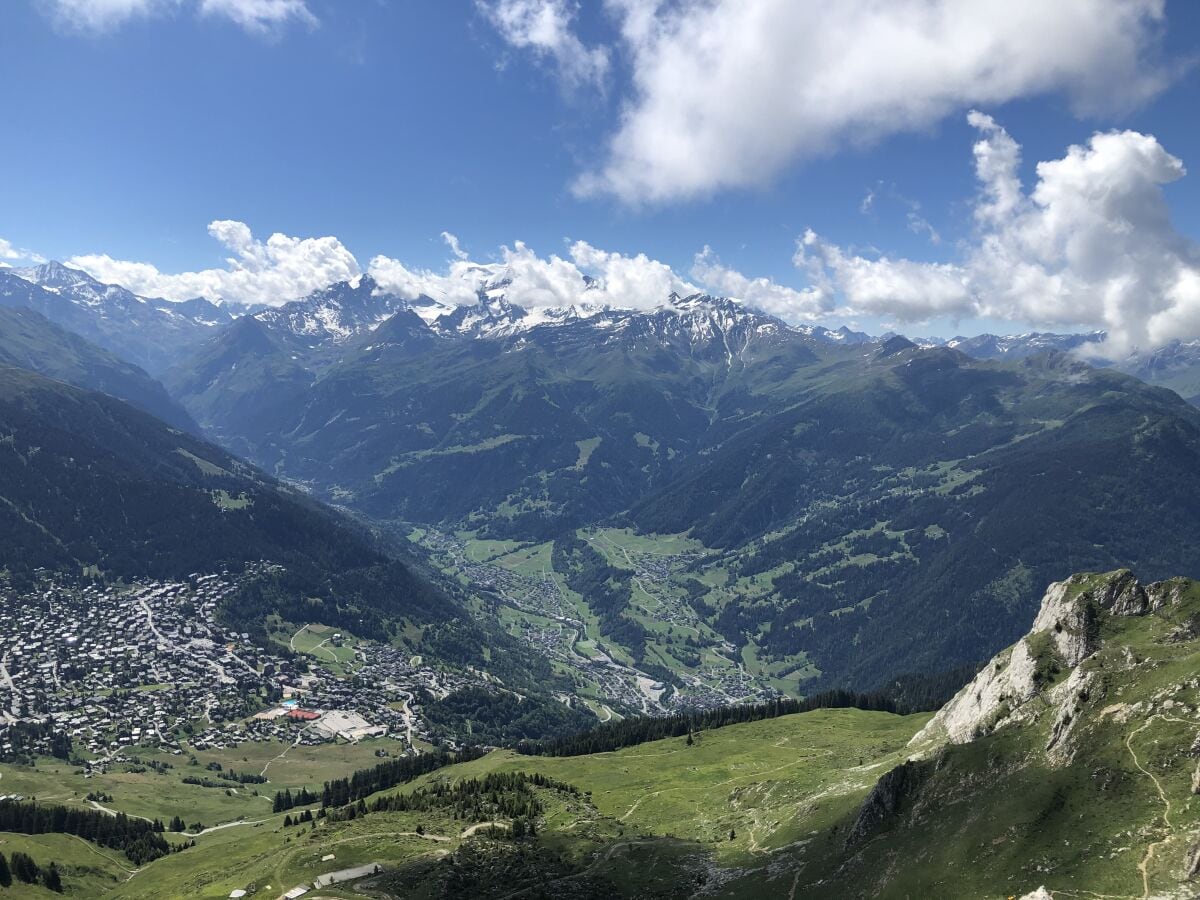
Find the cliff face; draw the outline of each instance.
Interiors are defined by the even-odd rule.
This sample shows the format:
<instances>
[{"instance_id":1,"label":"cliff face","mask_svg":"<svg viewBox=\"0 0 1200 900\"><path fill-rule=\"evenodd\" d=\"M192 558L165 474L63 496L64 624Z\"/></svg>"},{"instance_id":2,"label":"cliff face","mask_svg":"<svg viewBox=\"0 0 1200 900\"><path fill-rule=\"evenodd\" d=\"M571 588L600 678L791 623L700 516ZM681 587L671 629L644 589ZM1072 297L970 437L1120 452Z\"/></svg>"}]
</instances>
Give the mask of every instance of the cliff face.
<instances>
[{"instance_id":1,"label":"cliff face","mask_svg":"<svg viewBox=\"0 0 1200 900\"><path fill-rule=\"evenodd\" d=\"M910 741L910 760L881 777L845 830L835 876L820 886L852 886L845 896L1083 896L1200 898L1200 631L1200 583L1183 578L1143 585L1126 569L1103 574L1077 575L1048 587L1030 632L994 658Z\"/></svg>"},{"instance_id":2,"label":"cliff face","mask_svg":"<svg viewBox=\"0 0 1200 900\"><path fill-rule=\"evenodd\" d=\"M1178 599L1184 582L1179 579L1143 587L1128 569L1104 574L1080 574L1049 586L1032 627L1024 638L995 656L909 743L915 748L933 741L966 742L1023 719L1024 706L1036 697L1051 703L1057 711L1057 725L1053 730L1051 747L1059 744L1073 720L1070 712L1074 700L1095 680L1093 675L1077 668L1102 647L1102 623L1106 617L1139 617Z\"/></svg>"}]
</instances>

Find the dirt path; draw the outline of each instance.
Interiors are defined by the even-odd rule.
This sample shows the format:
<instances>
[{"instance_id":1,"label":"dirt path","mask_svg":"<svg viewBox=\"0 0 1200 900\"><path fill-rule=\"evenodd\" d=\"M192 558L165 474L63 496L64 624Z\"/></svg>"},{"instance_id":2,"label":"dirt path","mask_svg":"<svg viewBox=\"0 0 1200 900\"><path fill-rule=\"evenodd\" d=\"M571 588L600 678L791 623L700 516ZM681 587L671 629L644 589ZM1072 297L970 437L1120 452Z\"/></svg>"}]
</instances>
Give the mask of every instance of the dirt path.
<instances>
[{"instance_id":1,"label":"dirt path","mask_svg":"<svg viewBox=\"0 0 1200 900\"><path fill-rule=\"evenodd\" d=\"M119 811L101 805L98 801L88 801L95 810L104 812L111 816L117 816ZM128 813L124 814L130 818L137 819L148 822L153 822L154 820L149 818Z\"/></svg>"},{"instance_id":2,"label":"dirt path","mask_svg":"<svg viewBox=\"0 0 1200 900\"><path fill-rule=\"evenodd\" d=\"M465 829L462 833L461 837L468 837L483 829L491 827L498 827L507 829L511 827L508 823L494 821L489 822L478 823Z\"/></svg>"},{"instance_id":3,"label":"dirt path","mask_svg":"<svg viewBox=\"0 0 1200 900\"><path fill-rule=\"evenodd\" d=\"M275 757L267 761L260 773L260 777L266 777L267 770L273 762L284 758L289 751L299 745L304 732L307 727L300 731L293 743L286 748L279 754Z\"/></svg>"},{"instance_id":4,"label":"dirt path","mask_svg":"<svg viewBox=\"0 0 1200 900\"><path fill-rule=\"evenodd\" d=\"M192 837L199 837L207 834L237 826L261 824L270 820L268 819L261 819L259 820L238 820L217 825L205 828L200 831L190 835Z\"/></svg>"},{"instance_id":5,"label":"dirt path","mask_svg":"<svg viewBox=\"0 0 1200 900\"><path fill-rule=\"evenodd\" d=\"M1158 778L1142 765L1132 745L1133 738L1151 725L1160 715L1150 716L1143 724L1128 735L1125 742L1128 751L1136 768L1153 781L1155 788L1164 807L1162 819L1169 832L1172 827L1170 819L1171 813L1171 804ZM1150 844L1137 867L1142 878L1143 888L1143 900L1150 898L1149 867L1158 847L1170 840L1171 834L1164 839Z\"/></svg>"}]
</instances>

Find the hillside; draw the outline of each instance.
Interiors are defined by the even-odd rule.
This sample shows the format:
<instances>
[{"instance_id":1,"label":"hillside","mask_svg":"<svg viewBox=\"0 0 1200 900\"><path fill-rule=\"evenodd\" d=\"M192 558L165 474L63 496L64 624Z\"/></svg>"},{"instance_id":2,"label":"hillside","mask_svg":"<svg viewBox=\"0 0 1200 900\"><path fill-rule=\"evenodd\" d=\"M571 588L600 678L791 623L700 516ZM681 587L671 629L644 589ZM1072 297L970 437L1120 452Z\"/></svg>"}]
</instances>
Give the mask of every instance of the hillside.
<instances>
[{"instance_id":1,"label":"hillside","mask_svg":"<svg viewBox=\"0 0 1200 900\"><path fill-rule=\"evenodd\" d=\"M576 897L750 897L1009 898L1047 888L1053 896L1194 897L1200 847L1200 815L1195 808L1200 586L1183 578L1144 586L1122 570L1106 575L1080 575L1050 586L1031 632L996 658L933 718L844 709L822 710L709 730L595 755L535 758L502 751L416 776L345 806L312 802L313 823L288 824L281 813L246 816L246 799L210 792L204 815L211 818L227 805L231 827L197 836L195 846L146 865L137 874L92 872L113 897L223 897L236 888L307 885L324 872L355 882L323 888L328 896L352 896L362 877L379 896ZM120 808L166 819L188 791L173 771L99 775L89 787L111 790ZM294 791L334 776L317 762L332 748L317 748L271 777ZM3 767L4 780L27 792L70 782L53 764L35 771ZM68 889L81 870L67 868Z\"/></svg>"},{"instance_id":2,"label":"hillside","mask_svg":"<svg viewBox=\"0 0 1200 900\"><path fill-rule=\"evenodd\" d=\"M75 386L108 394L142 410L179 429L198 435L199 428L186 411L171 399L164 388L138 367L124 361L73 333L55 325L36 311L29 309L0 307L0 364L26 369Z\"/></svg>"},{"instance_id":3,"label":"hillside","mask_svg":"<svg viewBox=\"0 0 1200 900\"><path fill-rule=\"evenodd\" d=\"M20 369L0 369L0 498L0 548L10 574L27 574L40 567L65 572L93 571L109 577L184 577L265 559L283 565L312 590L355 575L379 580L378 589L389 601L371 615L409 613L424 618L446 616L446 599L400 563L386 557L360 532L332 513L212 446L105 395L83 391Z\"/></svg>"}]
</instances>

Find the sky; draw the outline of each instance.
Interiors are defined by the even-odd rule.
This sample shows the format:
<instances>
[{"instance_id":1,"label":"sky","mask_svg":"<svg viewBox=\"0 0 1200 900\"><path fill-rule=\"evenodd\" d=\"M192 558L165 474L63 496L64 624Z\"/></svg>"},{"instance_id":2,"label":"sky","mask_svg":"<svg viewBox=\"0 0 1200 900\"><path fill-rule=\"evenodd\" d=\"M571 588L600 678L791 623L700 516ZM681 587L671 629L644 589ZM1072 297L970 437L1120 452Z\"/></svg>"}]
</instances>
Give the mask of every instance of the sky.
<instances>
[{"instance_id":1,"label":"sky","mask_svg":"<svg viewBox=\"0 0 1200 900\"><path fill-rule=\"evenodd\" d=\"M732 295L787 320L944 336L991 331L1106 329L1115 344L1144 347L1200 336L1200 176L1186 174L1200 165L1200 3L1175 0L645 0L6 0L0 39L0 265L60 259L144 294L278 304L336 280L370 272L387 290L463 303L502 265L513 275L512 299L529 306L593 302L652 307L671 290Z\"/></svg>"}]
</instances>

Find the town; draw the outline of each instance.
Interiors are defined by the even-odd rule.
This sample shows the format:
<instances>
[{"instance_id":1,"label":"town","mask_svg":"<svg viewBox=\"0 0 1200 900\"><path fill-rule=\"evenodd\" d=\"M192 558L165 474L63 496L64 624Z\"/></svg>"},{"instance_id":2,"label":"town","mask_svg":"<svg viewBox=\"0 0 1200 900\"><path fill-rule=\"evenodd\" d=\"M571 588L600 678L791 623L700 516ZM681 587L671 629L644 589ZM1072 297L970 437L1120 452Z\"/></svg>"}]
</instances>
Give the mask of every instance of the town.
<instances>
[{"instance_id":1,"label":"town","mask_svg":"<svg viewBox=\"0 0 1200 900\"><path fill-rule=\"evenodd\" d=\"M262 563L242 573L194 574L184 582L145 581L123 586L95 584L46 574L33 591L17 592L0 584L0 759L70 751L89 768L101 767L131 748L156 747L170 753L231 748L248 741L281 741L303 745L388 735L401 743L405 753L416 753L421 742L454 746L453 736L434 736L420 718L420 697L440 698L479 680L435 669L394 647L364 640L352 642L353 678L319 664L319 658L271 652L217 623L220 606L246 580L270 568ZM324 644L338 645L344 637L332 631Z\"/></svg>"}]
</instances>

